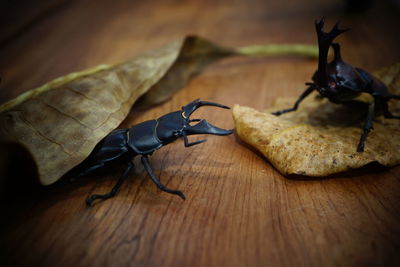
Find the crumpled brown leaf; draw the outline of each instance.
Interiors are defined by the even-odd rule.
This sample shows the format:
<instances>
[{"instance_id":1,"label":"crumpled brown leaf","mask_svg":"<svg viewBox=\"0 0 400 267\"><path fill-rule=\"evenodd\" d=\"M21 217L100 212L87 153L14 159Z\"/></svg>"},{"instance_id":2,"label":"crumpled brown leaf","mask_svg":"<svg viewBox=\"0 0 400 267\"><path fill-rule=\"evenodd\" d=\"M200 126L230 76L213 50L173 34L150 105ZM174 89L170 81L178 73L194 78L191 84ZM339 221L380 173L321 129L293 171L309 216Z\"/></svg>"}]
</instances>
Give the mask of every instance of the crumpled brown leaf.
<instances>
[{"instance_id":1,"label":"crumpled brown leaf","mask_svg":"<svg viewBox=\"0 0 400 267\"><path fill-rule=\"evenodd\" d=\"M23 94L16 98L0 106L0 148L5 155L11 143L25 147L31 155L37 166L38 175L42 184L47 185L56 181L72 168L84 160L99 141L121 123L137 99L142 96L145 103L150 104L158 103L167 99L177 90L184 86L189 79L198 73L209 64L219 59L233 55L272 55L287 54L302 55L315 58L318 54L316 46L298 45L275 46L277 45L250 47L241 50L237 50L221 47L199 37L190 36L159 49L151 51L125 63L113 66L103 65L85 71L69 74ZM2 171L0 167L0 177Z\"/></svg>"},{"instance_id":2,"label":"crumpled brown leaf","mask_svg":"<svg viewBox=\"0 0 400 267\"><path fill-rule=\"evenodd\" d=\"M192 37L187 38L139 56L132 60L122 64L113 66L103 65L86 71L70 74L55 80L39 88L30 91L5 104L0 107L0 134L3 140L21 144L29 151L37 165L39 177L42 184L47 185L53 183L73 167L86 158L93 148L102 138L119 125L126 116L134 102L141 96L149 91L149 97L145 97L147 103L155 103L165 100L176 90L183 86L190 77L198 72L206 65L218 59L233 53L230 49L221 48L203 39Z\"/></svg>"},{"instance_id":3,"label":"crumpled brown leaf","mask_svg":"<svg viewBox=\"0 0 400 267\"><path fill-rule=\"evenodd\" d=\"M277 99L276 104L268 110L261 112L251 108L235 105L233 109L233 116L235 123L235 130L240 138L258 150L284 175L294 174L308 176L323 176L346 171L350 169L359 168L372 162L377 162L385 166L393 166L400 163L400 121L395 119L386 119L381 116L376 118L374 122L374 128L369 135L365 147L365 152L356 152L363 125L365 108L356 109L334 104L326 100L318 100L315 93L304 100L297 111L274 117L270 112L293 106L296 98ZM390 91L395 94L400 94L400 63L375 73L388 86ZM400 114L400 101L392 100L390 104L390 110L395 114Z\"/></svg>"}]
</instances>

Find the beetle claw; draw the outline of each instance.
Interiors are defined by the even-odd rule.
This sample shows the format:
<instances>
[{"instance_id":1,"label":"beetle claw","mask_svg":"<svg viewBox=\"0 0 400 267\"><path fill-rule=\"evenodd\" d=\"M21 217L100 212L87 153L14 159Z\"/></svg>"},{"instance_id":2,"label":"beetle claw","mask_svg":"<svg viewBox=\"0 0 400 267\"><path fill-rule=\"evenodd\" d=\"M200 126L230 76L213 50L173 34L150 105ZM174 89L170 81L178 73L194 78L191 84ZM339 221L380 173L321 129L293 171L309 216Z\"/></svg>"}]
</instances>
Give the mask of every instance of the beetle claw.
<instances>
[{"instance_id":1,"label":"beetle claw","mask_svg":"<svg viewBox=\"0 0 400 267\"><path fill-rule=\"evenodd\" d=\"M177 195L184 200L186 200L186 198L182 191L170 189L164 186L160 187L161 190L171 194L173 194Z\"/></svg>"},{"instance_id":2,"label":"beetle claw","mask_svg":"<svg viewBox=\"0 0 400 267\"><path fill-rule=\"evenodd\" d=\"M95 195L92 195L86 199L86 202L87 206L92 206L93 202L96 198Z\"/></svg>"},{"instance_id":3,"label":"beetle claw","mask_svg":"<svg viewBox=\"0 0 400 267\"><path fill-rule=\"evenodd\" d=\"M176 191L176 194L184 200L186 200L186 198L182 191Z\"/></svg>"},{"instance_id":4,"label":"beetle claw","mask_svg":"<svg viewBox=\"0 0 400 267\"><path fill-rule=\"evenodd\" d=\"M196 110L202 106L213 106L226 109L230 109L230 107L218 103L206 101L202 101L199 99L197 99L182 107L182 109L186 117L190 117L191 114Z\"/></svg>"}]
</instances>

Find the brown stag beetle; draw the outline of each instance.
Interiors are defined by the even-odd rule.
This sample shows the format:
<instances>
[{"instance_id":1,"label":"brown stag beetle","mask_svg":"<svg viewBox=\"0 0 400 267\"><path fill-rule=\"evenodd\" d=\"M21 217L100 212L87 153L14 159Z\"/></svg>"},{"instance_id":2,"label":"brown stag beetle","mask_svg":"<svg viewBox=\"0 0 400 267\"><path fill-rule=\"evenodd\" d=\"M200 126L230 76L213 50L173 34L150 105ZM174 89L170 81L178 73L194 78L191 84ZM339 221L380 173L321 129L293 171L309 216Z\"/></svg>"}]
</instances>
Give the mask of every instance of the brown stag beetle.
<instances>
[{"instance_id":1,"label":"brown stag beetle","mask_svg":"<svg viewBox=\"0 0 400 267\"><path fill-rule=\"evenodd\" d=\"M227 106L212 102L204 101L198 99L184 106L181 110L169 113L157 119L146 121L133 126L127 129L119 129L115 130L109 134L97 144L91 153L81 164L76 167L72 176L74 180L93 171L107 166L114 162L121 162L126 163L127 167L119 178L117 182L110 192L106 194L96 194L92 195L86 199L87 205L91 205L95 199L107 199L115 195L133 167L132 159L139 154L141 157L141 162L151 179L160 190L180 196L185 201L185 196L181 191L169 189L159 181L153 172L149 162L148 156L160 148L182 137L183 137L185 147L196 145L207 141L207 139L191 142L190 143L187 136L199 134L209 134L225 136L231 134L234 130L225 130L212 125L203 119L190 119L191 114L201 106L213 106L226 109L230 109ZM197 122L197 124L191 125L192 122Z\"/></svg>"},{"instance_id":2,"label":"brown stag beetle","mask_svg":"<svg viewBox=\"0 0 400 267\"><path fill-rule=\"evenodd\" d=\"M367 115L365 119L363 130L356 152L363 152L366 139L372 127L372 122L374 118L375 114L383 112L384 118L389 118L400 119L400 116L393 115L388 109L388 101L391 99L400 99L400 96L390 94L386 86L379 80L361 68L356 68L343 61L340 54L340 47L338 43L333 43L333 40L339 35L350 29L339 29L339 23L336 23L329 33L323 32L324 22L324 17L319 22L315 21L316 32L318 37L319 55L318 68L312 77L313 83L305 83L308 87L300 96L292 108L278 111L271 113L278 116L285 113L297 110L298 107L302 100L315 90L319 92L320 96L328 98L329 101L339 104L350 104L358 98L362 94L367 94L370 99ZM331 46L334 51L334 59L328 64L328 51Z\"/></svg>"}]
</instances>

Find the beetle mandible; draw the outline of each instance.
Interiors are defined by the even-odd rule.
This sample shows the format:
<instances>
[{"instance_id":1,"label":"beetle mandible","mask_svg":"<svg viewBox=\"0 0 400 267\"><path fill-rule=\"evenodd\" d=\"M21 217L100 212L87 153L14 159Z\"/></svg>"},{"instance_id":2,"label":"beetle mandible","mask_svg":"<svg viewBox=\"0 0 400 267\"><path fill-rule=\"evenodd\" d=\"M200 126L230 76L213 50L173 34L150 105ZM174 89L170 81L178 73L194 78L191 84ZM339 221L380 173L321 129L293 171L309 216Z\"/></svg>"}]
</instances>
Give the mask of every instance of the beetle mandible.
<instances>
[{"instance_id":1,"label":"beetle mandible","mask_svg":"<svg viewBox=\"0 0 400 267\"><path fill-rule=\"evenodd\" d=\"M150 178L160 190L180 196L184 200L185 196L181 191L168 188L160 182L154 174L150 165L148 156L160 148L182 137L186 148L195 145L205 142L207 139L191 142L190 143L187 136L199 134L227 135L231 134L234 130L225 130L212 125L203 119L190 119L191 114L201 106L213 106L226 109L230 109L227 106L212 102L204 101L198 99L184 106L180 110L166 114L157 119L149 120L135 125L127 129L118 129L113 131L100 141L95 147L89 156L79 165L75 169L76 175L73 175L73 179L83 176L97 169L105 167L114 162L121 162L126 163L127 167L117 181L117 182L110 192L106 194L96 194L92 195L86 199L87 205L91 205L95 199L107 199L115 195L133 167L132 159L136 156L141 155L141 162ZM197 122L197 124L191 125L192 122Z\"/></svg>"},{"instance_id":2,"label":"beetle mandible","mask_svg":"<svg viewBox=\"0 0 400 267\"><path fill-rule=\"evenodd\" d=\"M324 23L324 17L319 22L315 20L315 25L318 41L319 53L318 68L312 78L313 83L305 83L308 87L300 96L292 108L278 111L271 113L278 116L285 113L297 110L298 107L302 100L315 90L319 92L320 96L328 98L329 101L339 104L350 104L358 98L361 94L365 94L369 95L370 101L368 104L368 111L365 120L362 133L357 148L357 152L363 152L366 140L369 133L372 128L372 122L376 114L383 112L384 118L389 118L400 119L400 116L393 115L388 109L388 101L391 99L400 99L399 95L390 94L386 86L379 80L361 68L356 68L347 63L342 60L340 52L340 47L338 43L333 43L333 40L339 35L350 29L339 29L339 23L335 24L331 31L327 33L323 31ZM328 51L331 46L334 51L334 59L328 64Z\"/></svg>"}]
</instances>

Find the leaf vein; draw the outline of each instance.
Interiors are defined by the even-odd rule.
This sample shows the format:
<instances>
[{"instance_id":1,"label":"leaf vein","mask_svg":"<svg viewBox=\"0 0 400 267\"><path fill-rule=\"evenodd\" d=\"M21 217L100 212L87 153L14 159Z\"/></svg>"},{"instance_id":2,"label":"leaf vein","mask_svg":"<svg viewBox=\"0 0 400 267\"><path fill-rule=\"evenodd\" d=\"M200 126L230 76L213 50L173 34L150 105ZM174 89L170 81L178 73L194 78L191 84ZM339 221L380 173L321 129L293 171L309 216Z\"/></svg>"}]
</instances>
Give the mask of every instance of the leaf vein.
<instances>
[{"instance_id":1,"label":"leaf vein","mask_svg":"<svg viewBox=\"0 0 400 267\"><path fill-rule=\"evenodd\" d=\"M61 148L67 155L72 156L72 154L67 151L64 146L51 138L47 136L34 127L30 121L26 118L22 116L20 118L24 121L27 126L29 127L40 136L47 140L48 141L57 145L61 147Z\"/></svg>"}]
</instances>

